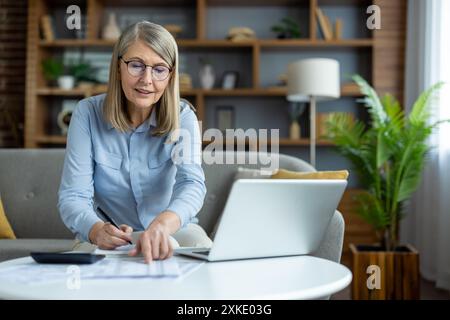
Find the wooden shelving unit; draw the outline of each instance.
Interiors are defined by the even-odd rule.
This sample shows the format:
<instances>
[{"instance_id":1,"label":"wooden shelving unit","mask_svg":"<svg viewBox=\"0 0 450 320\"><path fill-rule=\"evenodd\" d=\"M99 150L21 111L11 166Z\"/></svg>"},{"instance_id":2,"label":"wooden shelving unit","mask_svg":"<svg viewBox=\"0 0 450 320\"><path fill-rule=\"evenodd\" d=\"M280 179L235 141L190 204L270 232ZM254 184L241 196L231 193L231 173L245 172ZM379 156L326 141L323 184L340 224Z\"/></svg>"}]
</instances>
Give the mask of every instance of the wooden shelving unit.
<instances>
[{"instance_id":1,"label":"wooden shelving unit","mask_svg":"<svg viewBox=\"0 0 450 320\"><path fill-rule=\"evenodd\" d=\"M284 1L235 1L195 0L188 4L196 9L196 19L195 23L196 35L195 39L176 39L180 49L188 50L193 49L216 50L250 50L252 62L251 87L228 90L217 89L205 90L196 88L182 91L182 95L193 98L197 107L199 120L204 120L205 112L205 98L210 97L284 97L286 93L286 88L270 87L264 87L260 85L260 60L263 51L280 50L301 50L311 48L328 51L343 48L350 50L374 50L377 45L376 38L346 39L325 41L316 36L318 25L314 14L316 6L322 5L322 1L312 0ZM99 39L99 34L101 18L106 6L168 6L162 1L139 1L135 0L126 2L115 0L87 0L83 1L87 16L86 39L57 39L53 41L41 40L39 30L40 26L39 22L42 15L50 13L54 5L62 6L53 0L30 0L29 5L27 78L25 147L38 147L51 143L65 143L63 137L48 136L46 129L46 97L86 97L104 92L104 90L84 89L63 90L55 88L49 88L41 72L40 63L43 59L50 56L56 51L68 48L78 48L110 51L115 41ZM235 42L221 39L207 39L207 14L209 6L234 6L238 7L242 5L259 6L275 5L280 6L288 6L298 4L310 12L310 24L309 37L300 39L258 39L250 41ZM294 146L305 146L309 144L308 140L292 141L285 139L279 145ZM356 97L360 95L358 91L342 89L342 97ZM340 4L358 5L355 1L341 0ZM184 7L186 2L175 2ZM362 1L367 4L371 1Z\"/></svg>"},{"instance_id":2,"label":"wooden shelving unit","mask_svg":"<svg viewBox=\"0 0 450 320\"><path fill-rule=\"evenodd\" d=\"M352 5L357 6L375 4L382 6L388 2L384 0L366 1L341 0L337 2L322 0L274 1L269 0L261 1L240 1L196 0L188 4L196 9L196 19L195 23L196 35L195 39L177 39L179 47L184 49L227 50L250 50L252 62L251 87L229 90L215 89L211 90L195 89L181 91L183 96L194 98L200 121L205 114L205 98L210 97L284 97L287 89L276 87L264 87L260 85L261 68L260 64L262 51L295 50L309 49L331 51L336 49L357 50L369 50L372 56L372 81L377 89L394 92L401 99L401 84L398 69L403 67L397 60L393 69L385 58L387 52L394 53L393 57L398 57L405 43L394 44L395 36L400 37L397 26L402 24L390 19L389 24L393 25L376 32L369 38L330 40L321 40L317 34L318 25L315 13L316 6L339 5ZM86 97L104 92L104 90L84 89L63 90L55 88L48 88L41 71L40 63L43 59L52 55L56 51L70 47L111 51L114 41L99 39L99 34L101 18L106 6L165 6L164 1L129 1L125 2L116 0L84 0L84 7L87 14L86 39L57 39L53 41L41 40L39 32L39 21L42 16L51 12L52 6L60 4L52 0L30 0L29 5L26 108L25 147L38 147L51 141L64 141L64 139L42 138L47 136L45 124L46 101L44 97ZM255 6L264 5L288 6L297 4L309 11L309 37L301 39L262 39L240 42L217 39L207 39L207 14L209 6ZM391 18L397 15L401 21L403 16L401 12L405 5L403 0L393 5L390 1L388 16ZM358 90L342 87L342 97L357 97L361 95ZM309 142L283 141L281 145L304 146ZM186 2L176 1L171 3L186 7ZM395 72L397 76L390 78L384 74Z\"/></svg>"}]
</instances>

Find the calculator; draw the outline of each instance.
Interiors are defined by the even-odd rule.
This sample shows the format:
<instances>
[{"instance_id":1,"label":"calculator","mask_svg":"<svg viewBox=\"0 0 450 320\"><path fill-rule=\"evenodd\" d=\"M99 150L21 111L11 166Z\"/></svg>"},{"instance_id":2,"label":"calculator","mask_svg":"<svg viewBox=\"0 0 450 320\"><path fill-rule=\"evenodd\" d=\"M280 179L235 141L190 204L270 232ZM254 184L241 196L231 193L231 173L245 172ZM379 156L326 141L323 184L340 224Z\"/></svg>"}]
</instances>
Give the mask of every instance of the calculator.
<instances>
[{"instance_id":1,"label":"calculator","mask_svg":"<svg viewBox=\"0 0 450 320\"><path fill-rule=\"evenodd\" d=\"M30 254L33 259L38 263L57 264L91 264L101 260L105 258L105 255L88 253L53 252L31 252Z\"/></svg>"}]
</instances>

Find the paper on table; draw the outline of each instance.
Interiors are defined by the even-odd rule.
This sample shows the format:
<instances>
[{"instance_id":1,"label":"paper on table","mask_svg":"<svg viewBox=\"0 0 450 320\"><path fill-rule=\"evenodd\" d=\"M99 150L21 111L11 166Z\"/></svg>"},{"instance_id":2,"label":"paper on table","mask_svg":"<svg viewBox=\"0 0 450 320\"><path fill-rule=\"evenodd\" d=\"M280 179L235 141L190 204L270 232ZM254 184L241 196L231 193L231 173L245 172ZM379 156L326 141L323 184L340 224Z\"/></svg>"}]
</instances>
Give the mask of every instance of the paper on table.
<instances>
[{"instance_id":1,"label":"paper on table","mask_svg":"<svg viewBox=\"0 0 450 320\"><path fill-rule=\"evenodd\" d=\"M66 265L44 265L31 262L26 264L18 265L11 266L0 269L0 280L5 281L16 283L27 284L31 285L59 281L65 281L69 275L67 274L68 266Z\"/></svg>"},{"instance_id":2,"label":"paper on table","mask_svg":"<svg viewBox=\"0 0 450 320\"><path fill-rule=\"evenodd\" d=\"M94 252L94 254L103 254L109 256L123 255L127 255L129 251L135 248L135 245L125 245L116 248L112 250L105 250L97 248Z\"/></svg>"},{"instance_id":3,"label":"paper on table","mask_svg":"<svg viewBox=\"0 0 450 320\"><path fill-rule=\"evenodd\" d=\"M185 260L175 257L169 259L154 261L150 264L143 263L142 259L131 258L117 259L105 259L90 265L75 265L40 264L32 262L24 264L7 267L0 269L0 280L17 283L28 284L32 285L60 281L66 281L74 275L74 269L81 279L92 279L133 278L171 278L176 279L186 276L201 266L205 262Z\"/></svg>"},{"instance_id":4,"label":"paper on table","mask_svg":"<svg viewBox=\"0 0 450 320\"><path fill-rule=\"evenodd\" d=\"M106 250L98 249L98 248L93 252L96 254L103 254L109 257L120 256L127 255L129 251L133 249L136 245L126 245L115 248L114 250ZM199 251L208 250L211 248L193 247L179 247L174 249L175 254L181 251L197 250Z\"/></svg>"},{"instance_id":5,"label":"paper on table","mask_svg":"<svg viewBox=\"0 0 450 320\"><path fill-rule=\"evenodd\" d=\"M149 264L142 263L144 261L133 259L134 260L120 259L105 259L82 270L81 278L101 278L134 277L176 277L182 275L183 271L180 265L173 259L161 260L162 261L156 260Z\"/></svg>"}]
</instances>

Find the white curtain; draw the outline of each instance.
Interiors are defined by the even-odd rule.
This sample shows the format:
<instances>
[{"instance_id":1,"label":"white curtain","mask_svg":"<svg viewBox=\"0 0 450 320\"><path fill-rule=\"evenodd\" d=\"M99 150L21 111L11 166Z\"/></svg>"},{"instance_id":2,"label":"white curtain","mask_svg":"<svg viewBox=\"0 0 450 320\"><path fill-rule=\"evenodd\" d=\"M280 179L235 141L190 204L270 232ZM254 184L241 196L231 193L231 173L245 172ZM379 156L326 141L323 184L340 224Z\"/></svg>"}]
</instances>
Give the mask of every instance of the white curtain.
<instances>
[{"instance_id":1,"label":"white curtain","mask_svg":"<svg viewBox=\"0 0 450 320\"><path fill-rule=\"evenodd\" d=\"M430 139L430 144L434 146L423 173L421 185L405 209L406 216L400 230L401 241L411 243L419 250L421 273L424 278L435 282L437 287L450 290L450 125L446 124L440 127ZM405 110L409 113L414 102L422 91L439 81L446 83L441 90L438 98L433 104L434 121L446 119L450 119L450 44L450 0L409 0L408 5L407 45L406 56Z\"/></svg>"}]
</instances>

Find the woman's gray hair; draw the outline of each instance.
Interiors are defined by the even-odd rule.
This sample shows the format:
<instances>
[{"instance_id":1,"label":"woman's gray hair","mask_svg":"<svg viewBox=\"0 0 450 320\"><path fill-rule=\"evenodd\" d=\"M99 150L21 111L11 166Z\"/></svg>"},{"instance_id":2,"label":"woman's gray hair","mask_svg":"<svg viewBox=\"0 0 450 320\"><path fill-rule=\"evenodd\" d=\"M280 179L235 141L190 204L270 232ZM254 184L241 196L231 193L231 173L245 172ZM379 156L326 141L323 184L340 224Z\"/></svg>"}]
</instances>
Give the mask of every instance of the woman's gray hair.
<instances>
[{"instance_id":1,"label":"woman's gray hair","mask_svg":"<svg viewBox=\"0 0 450 320\"><path fill-rule=\"evenodd\" d=\"M121 86L120 69L120 57L124 55L132 44L139 40L143 42L162 58L171 67L171 72L169 82L163 94L158 102L155 106L157 126L153 133L156 136L162 136L166 134L175 133L170 135L168 142L173 142L177 140L176 133L179 128L179 115L180 101L178 67L178 48L175 40L171 34L163 27L157 24L147 21L142 21L131 25L124 30L114 47L110 65L109 83L103 110L106 121L110 122L113 127L120 131L125 132L131 129L131 122L128 116L126 106L126 98Z\"/></svg>"}]
</instances>

